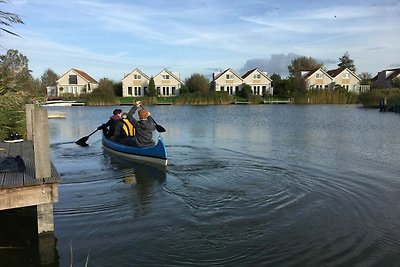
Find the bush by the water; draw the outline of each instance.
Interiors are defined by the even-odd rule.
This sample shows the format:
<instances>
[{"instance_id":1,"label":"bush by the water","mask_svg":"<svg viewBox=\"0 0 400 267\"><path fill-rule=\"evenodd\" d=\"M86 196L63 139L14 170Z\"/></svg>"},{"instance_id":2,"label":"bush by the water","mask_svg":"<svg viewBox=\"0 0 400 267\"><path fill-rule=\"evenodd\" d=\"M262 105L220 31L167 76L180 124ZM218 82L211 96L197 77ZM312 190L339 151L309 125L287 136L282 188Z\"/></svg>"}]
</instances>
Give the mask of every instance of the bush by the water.
<instances>
[{"instance_id":1,"label":"bush by the water","mask_svg":"<svg viewBox=\"0 0 400 267\"><path fill-rule=\"evenodd\" d=\"M26 129L25 108L25 104L29 103L42 102L44 101L44 97L37 96L33 96L25 91L21 91L17 92L10 92L0 96L0 139L2 140L12 133L16 133L21 134L25 139L26 135Z\"/></svg>"},{"instance_id":2,"label":"bush by the water","mask_svg":"<svg viewBox=\"0 0 400 267\"><path fill-rule=\"evenodd\" d=\"M373 89L367 92L360 94L359 99L360 102L364 107L369 108L375 108L379 107L379 103L386 98L388 107L389 106L393 106L399 103L400 103L400 89L396 88L392 88L394 89Z\"/></svg>"}]
</instances>

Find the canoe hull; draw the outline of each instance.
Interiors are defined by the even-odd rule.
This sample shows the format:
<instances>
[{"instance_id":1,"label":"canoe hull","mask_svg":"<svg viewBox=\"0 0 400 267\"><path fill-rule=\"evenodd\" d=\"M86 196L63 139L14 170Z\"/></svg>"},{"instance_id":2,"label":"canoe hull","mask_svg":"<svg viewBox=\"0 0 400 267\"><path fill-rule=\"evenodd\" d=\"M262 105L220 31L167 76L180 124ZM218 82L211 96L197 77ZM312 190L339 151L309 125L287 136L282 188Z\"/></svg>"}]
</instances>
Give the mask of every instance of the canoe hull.
<instances>
[{"instance_id":1,"label":"canoe hull","mask_svg":"<svg viewBox=\"0 0 400 267\"><path fill-rule=\"evenodd\" d=\"M107 138L103 134L102 141L103 147L108 151L117 155L138 161L147 162L154 164L166 166L168 162L167 158L168 158L166 149L163 140L159 139L157 144L155 146L147 147L135 147L127 145L117 143Z\"/></svg>"}]
</instances>

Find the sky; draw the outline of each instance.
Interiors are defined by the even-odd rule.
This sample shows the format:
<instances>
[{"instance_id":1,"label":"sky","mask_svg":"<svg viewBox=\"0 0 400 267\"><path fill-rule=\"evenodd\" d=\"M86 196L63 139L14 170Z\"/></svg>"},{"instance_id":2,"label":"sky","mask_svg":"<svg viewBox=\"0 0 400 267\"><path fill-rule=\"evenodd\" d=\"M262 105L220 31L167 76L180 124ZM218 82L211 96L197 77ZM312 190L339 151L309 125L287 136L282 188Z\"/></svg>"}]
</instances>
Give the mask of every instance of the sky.
<instances>
[{"instance_id":1,"label":"sky","mask_svg":"<svg viewBox=\"0 0 400 267\"><path fill-rule=\"evenodd\" d=\"M241 75L255 67L271 75L275 73L285 77L289 74L287 67L293 59L302 56L311 57L322 63L327 70L337 68L340 59L347 51L354 62L357 74L367 72L374 76L381 70L400 67L400 0L337 0L333 1L251 0L110 0L10 0L0 4L0 10L18 14L25 24L13 24L13 28L7 28L21 37L0 33L0 55L6 54L8 49L15 49L27 57L34 77L39 78L48 68L61 75L73 68L83 70L97 80L105 78L120 82L125 75L138 68L149 76L155 76L165 68L180 75L182 82L196 72L210 78L213 73L230 68Z\"/></svg>"}]
</instances>

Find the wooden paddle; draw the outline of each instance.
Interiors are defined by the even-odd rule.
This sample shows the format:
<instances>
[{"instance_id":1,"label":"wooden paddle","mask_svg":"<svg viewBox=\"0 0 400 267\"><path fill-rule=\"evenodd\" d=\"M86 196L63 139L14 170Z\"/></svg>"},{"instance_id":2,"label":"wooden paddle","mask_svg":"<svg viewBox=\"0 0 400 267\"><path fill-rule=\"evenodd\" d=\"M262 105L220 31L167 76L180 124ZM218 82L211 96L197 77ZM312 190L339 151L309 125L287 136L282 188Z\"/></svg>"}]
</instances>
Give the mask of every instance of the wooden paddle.
<instances>
[{"instance_id":1,"label":"wooden paddle","mask_svg":"<svg viewBox=\"0 0 400 267\"><path fill-rule=\"evenodd\" d=\"M81 138L75 142L78 145L85 147L89 146L86 142L89 138L92 135L100 129L97 129L91 133L87 136Z\"/></svg>"},{"instance_id":2,"label":"wooden paddle","mask_svg":"<svg viewBox=\"0 0 400 267\"><path fill-rule=\"evenodd\" d=\"M158 124L157 123L151 116L150 117L152 120L156 125L156 130L161 133L164 132L166 132L166 129L162 126ZM142 105L139 106L143 109L144 109Z\"/></svg>"}]
</instances>

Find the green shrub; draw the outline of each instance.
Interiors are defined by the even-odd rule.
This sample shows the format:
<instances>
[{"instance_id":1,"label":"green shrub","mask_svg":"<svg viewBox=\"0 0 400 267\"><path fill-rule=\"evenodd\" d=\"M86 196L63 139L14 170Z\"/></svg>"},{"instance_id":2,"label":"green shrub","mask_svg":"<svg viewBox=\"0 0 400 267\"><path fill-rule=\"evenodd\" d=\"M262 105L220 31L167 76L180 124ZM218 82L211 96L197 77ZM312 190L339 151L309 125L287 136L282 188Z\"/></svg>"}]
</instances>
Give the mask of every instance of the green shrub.
<instances>
[{"instance_id":1,"label":"green shrub","mask_svg":"<svg viewBox=\"0 0 400 267\"><path fill-rule=\"evenodd\" d=\"M379 106L380 101L381 101L386 98L388 107L389 106L393 106L399 103L400 103L400 89L394 88L396 89L373 89L367 92L363 93L359 95L359 101L364 107L369 108L375 108Z\"/></svg>"},{"instance_id":2,"label":"green shrub","mask_svg":"<svg viewBox=\"0 0 400 267\"><path fill-rule=\"evenodd\" d=\"M10 134L14 132L18 133L22 135L26 138L26 127L25 108L25 104L29 103L42 102L46 99L43 97L37 96L33 96L26 92L21 91L19 92L12 92L0 96L0 139L2 140Z\"/></svg>"}]
</instances>

